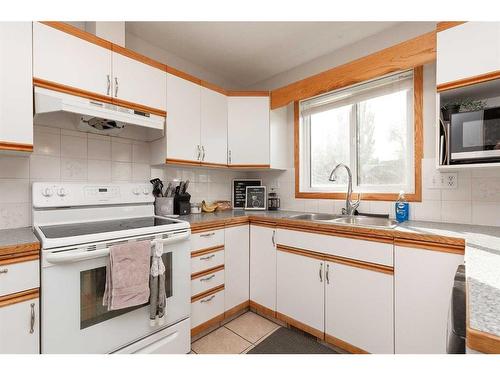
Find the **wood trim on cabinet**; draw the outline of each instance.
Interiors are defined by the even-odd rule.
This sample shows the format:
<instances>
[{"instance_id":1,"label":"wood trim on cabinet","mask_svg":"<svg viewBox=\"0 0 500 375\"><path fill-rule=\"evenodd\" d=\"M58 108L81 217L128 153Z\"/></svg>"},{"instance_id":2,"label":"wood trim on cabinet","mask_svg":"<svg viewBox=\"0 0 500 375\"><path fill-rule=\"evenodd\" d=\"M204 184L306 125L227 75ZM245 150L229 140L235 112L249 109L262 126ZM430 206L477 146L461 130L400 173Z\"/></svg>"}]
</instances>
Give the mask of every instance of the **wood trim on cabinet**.
<instances>
[{"instance_id":1,"label":"wood trim on cabinet","mask_svg":"<svg viewBox=\"0 0 500 375\"><path fill-rule=\"evenodd\" d=\"M271 91L271 109L275 109L286 105L291 102L301 100L344 87L370 80L387 74L420 66L436 60L436 32L432 31L358 59L304 79Z\"/></svg>"},{"instance_id":2,"label":"wood trim on cabinet","mask_svg":"<svg viewBox=\"0 0 500 375\"><path fill-rule=\"evenodd\" d=\"M468 348L484 353L491 354L500 354L500 337L492 334L476 330L471 328L467 325L466 332L466 344Z\"/></svg>"},{"instance_id":3,"label":"wood trim on cabinet","mask_svg":"<svg viewBox=\"0 0 500 375\"><path fill-rule=\"evenodd\" d=\"M441 92L468 86L493 80L500 79L500 70L487 73L458 80L444 83L437 85L437 92Z\"/></svg>"},{"instance_id":4,"label":"wood trim on cabinet","mask_svg":"<svg viewBox=\"0 0 500 375\"><path fill-rule=\"evenodd\" d=\"M450 28L452 28L460 25L466 23L466 21L441 21L443 22L438 22L436 26L436 32L440 32Z\"/></svg>"},{"instance_id":5,"label":"wood trim on cabinet","mask_svg":"<svg viewBox=\"0 0 500 375\"><path fill-rule=\"evenodd\" d=\"M217 324L218 323L224 320L224 313L221 314L191 329L191 336L193 337Z\"/></svg>"},{"instance_id":6,"label":"wood trim on cabinet","mask_svg":"<svg viewBox=\"0 0 500 375\"><path fill-rule=\"evenodd\" d=\"M250 221L250 225L253 226L264 227L274 229L278 228L276 222L271 222L262 220L254 219L252 218Z\"/></svg>"},{"instance_id":7,"label":"wood trim on cabinet","mask_svg":"<svg viewBox=\"0 0 500 375\"><path fill-rule=\"evenodd\" d=\"M286 315L279 312L276 312L276 319L280 320L288 324L289 325L299 329L300 330L310 334L321 340L324 340L324 332L305 324Z\"/></svg>"},{"instance_id":8,"label":"wood trim on cabinet","mask_svg":"<svg viewBox=\"0 0 500 375\"><path fill-rule=\"evenodd\" d=\"M224 229L226 219L220 219L212 222L208 222L198 223L191 224L191 233L194 234L212 230L223 229Z\"/></svg>"},{"instance_id":9,"label":"wood trim on cabinet","mask_svg":"<svg viewBox=\"0 0 500 375\"><path fill-rule=\"evenodd\" d=\"M40 21L43 25L49 26L58 30L74 36L99 46L107 49L112 50L113 43L109 41L99 37L93 34L80 29L64 22L52 21Z\"/></svg>"},{"instance_id":10,"label":"wood trim on cabinet","mask_svg":"<svg viewBox=\"0 0 500 375\"><path fill-rule=\"evenodd\" d=\"M364 350L353 345L328 334L325 334L325 342L326 342L333 345L338 347L350 353L355 354L370 354L370 353Z\"/></svg>"},{"instance_id":11,"label":"wood trim on cabinet","mask_svg":"<svg viewBox=\"0 0 500 375\"><path fill-rule=\"evenodd\" d=\"M150 66L158 69L165 72L167 71L166 65L157 61L146 56L124 47L112 43L112 51L134 60Z\"/></svg>"},{"instance_id":12,"label":"wood trim on cabinet","mask_svg":"<svg viewBox=\"0 0 500 375\"><path fill-rule=\"evenodd\" d=\"M227 95L227 91L223 88L217 85L216 85L204 80L200 80L200 86L201 86L224 95Z\"/></svg>"},{"instance_id":13,"label":"wood trim on cabinet","mask_svg":"<svg viewBox=\"0 0 500 375\"><path fill-rule=\"evenodd\" d=\"M166 68L166 72L173 75L196 84L201 85L201 79L177 69L172 67L172 66L167 65Z\"/></svg>"},{"instance_id":14,"label":"wood trim on cabinet","mask_svg":"<svg viewBox=\"0 0 500 375\"><path fill-rule=\"evenodd\" d=\"M224 284L222 284L220 285L203 292L191 297L191 301L192 303L211 295L219 292L224 290Z\"/></svg>"},{"instance_id":15,"label":"wood trim on cabinet","mask_svg":"<svg viewBox=\"0 0 500 375\"><path fill-rule=\"evenodd\" d=\"M414 85L414 157L414 176L415 192L410 194L405 195L408 201L413 202L421 202L422 198L422 172L423 142L423 66L418 66L413 69L414 75L413 81ZM295 186L295 197L309 199L346 199L346 193L340 192L306 192L300 191L300 110L298 101L294 101L294 152ZM398 193L361 193L361 197L365 200L386 201L396 201L399 195ZM358 197L359 193L354 193L353 196Z\"/></svg>"},{"instance_id":16,"label":"wood trim on cabinet","mask_svg":"<svg viewBox=\"0 0 500 375\"><path fill-rule=\"evenodd\" d=\"M227 91L226 95L229 97L269 97L270 95L270 91Z\"/></svg>"},{"instance_id":17,"label":"wood trim on cabinet","mask_svg":"<svg viewBox=\"0 0 500 375\"><path fill-rule=\"evenodd\" d=\"M270 164L229 164L228 167L229 168L248 169L270 169Z\"/></svg>"},{"instance_id":18,"label":"wood trim on cabinet","mask_svg":"<svg viewBox=\"0 0 500 375\"><path fill-rule=\"evenodd\" d=\"M40 246L40 242L34 242L32 243L26 243L11 245L4 246L0 246L0 259L6 256L15 256L15 257L28 255L39 254Z\"/></svg>"},{"instance_id":19,"label":"wood trim on cabinet","mask_svg":"<svg viewBox=\"0 0 500 375\"><path fill-rule=\"evenodd\" d=\"M167 158L165 161L166 164L186 165L189 166L200 166L202 162L198 161L194 161L181 159Z\"/></svg>"},{"instance_id":20,"label":"wood trim on cabinet","mask_svg":"<svg viewBox=\"0 0 500 375\"><path fill-rule=\"evenodd\" d=\"M394 238L394 245L399 246L413 248L442 252L463 255L465 254L465 241L462 240L463 243L460 245L449 243L441 243L433 242L422 240L418 240L399 238Z\"/></svg>"},{"instance_id":21,"label":"wood trim on cabinet","mask_svg":"<svg viewBox=\"0 0 500 375\"><path fill-rule=\"evenodd\" d=\"M32 152L33 150L33 145L29 144L13 142L1 141L0 139L0 150L7 151L15 151L28 152Z\"/></svg>"},{"instance_id":22,"label":"wood trim on cabinet","mask_svg":"<svg viewBox=\"0 0 500 375\"><path fill-rule=\"evenodd\" d=\"M247 216L244 216L240 218L235 218L230 220L225 223L225 228L229 228L243 226L248 226L249 222L249 220Z\"/></svg>"},{"instance_id":23,"label":"wood trim on cabinet","mask_svg":"<svg viewBox=\"0 0 500 375\"><path fill-rule=\"evenodd\" d=\"M198 250L191 252L191 258L197 257L203 255L224 250L224 245L217 245L219 246L215 246Z\"/></svg>"},{"instance_id":24,"label":"wood trim on cabinet","mask_svg":"<svg viewBox=\"0 0 500 375\"><path fill-rule=\"evenodd\" d=\"M357 260L328 254L309 250L292 247L284 245L278 244L277 246L277 250L280 251L311 258L323 261L328 261L345 265L358 268L364 269L376 272L392 275L394 274L394 268L389 266L362 261Z\"/></svg>"},{"instance_id":25,"label":"wood trim on cabinet","mask_svg":"<svg viewBox=\"0 0 500 375\"><path fill-rule=\"evenodd\" d=\"M202 161L200 164L202 166L214 168L228 168L228 165L226 164L221 163L207 162Z\"/></svg>"},{"instance_id":26,"label":"wood trim on cabinet","mask_svg":"<svg viewBox=\"0 0 500 375\"><path fill-rule=\"evenodd\" d=\"M39 255L37 250L36 254L26 255L15 257L7 258L3 258L3 260L0 256L0 266L5 266L5 265L21 263L30 261L39 260Z\"/></svg>"},{"instance_id":27,"label":"wood trim on cabinet","mask_svg":"<svg viewBox=\"0 0 500 375\"><path fill-rule=\"evenodd\" d=\"M276 318L276 313L275 311L264 306L254 301L250 300L249 303L250 308L255 310L255 311L261 315L273 318Z\"/></svg>"},{"instance_id":28,"label":"wood trim on cabinet","mask_svg":"<svg viewBox=\"0 0 500 375\"><path fill-rule=\"evenodd\" d=\"M243 311L248 309L250 305L250 301L248 300L235 306L229 309L224 312L224 318L226 319L235 315Z\"/></svg>"},{"instance_id":29,"label":"wood trim on cabinet","mask_svg":"<svg viewBox=\"0 0 500 375\"><path fill-rule=\"evenodd\" d=\"M193 280L204 276L218 272L224 270L224 265L220 265L220 266L215 267L202 271L192 274L191 275L191 280Z\"/></svg>"},{"instance_id":30,"label":"wood trim on cabinet","mask_svg":"<svg viewBox=\"0 0 500 375\"><path fill-rule=\"evenodd\" d=\"M23 302L29 300L37 298L39 298L39 288L35 288L28 290L24 291L3 296L0 296L0 308L3 307Z\"/></svg>"}]
</instances>

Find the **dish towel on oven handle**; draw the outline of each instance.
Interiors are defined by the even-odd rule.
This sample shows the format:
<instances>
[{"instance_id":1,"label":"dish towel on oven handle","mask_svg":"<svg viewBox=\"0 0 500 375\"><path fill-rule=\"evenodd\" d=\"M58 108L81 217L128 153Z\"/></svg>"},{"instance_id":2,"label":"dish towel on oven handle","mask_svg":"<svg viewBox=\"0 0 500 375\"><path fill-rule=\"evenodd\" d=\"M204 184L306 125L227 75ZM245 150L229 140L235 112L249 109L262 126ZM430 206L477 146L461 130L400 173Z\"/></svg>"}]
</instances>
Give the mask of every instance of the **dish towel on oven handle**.
<instances>
[{"instance_id":1,"label":"dish towel on oven handle","mask_svg":"<svg viewBox=\"0 0 500 375\"><path fill-rule=\"evenodd\" d=\"M163 253L163 243L155 240L152 255L152 259L150 277L150 326L158 325L162 326L165 322L166 306L165 275L165 266L161 257Z\"/></svg>"}]
</instances>

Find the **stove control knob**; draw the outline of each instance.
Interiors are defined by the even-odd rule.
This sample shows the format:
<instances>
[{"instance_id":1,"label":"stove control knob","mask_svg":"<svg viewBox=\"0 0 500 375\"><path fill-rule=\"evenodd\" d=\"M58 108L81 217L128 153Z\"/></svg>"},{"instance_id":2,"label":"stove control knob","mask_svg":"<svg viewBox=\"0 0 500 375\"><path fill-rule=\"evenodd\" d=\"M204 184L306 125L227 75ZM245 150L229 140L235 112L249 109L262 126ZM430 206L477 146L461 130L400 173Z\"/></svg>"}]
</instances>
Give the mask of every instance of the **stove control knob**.
<instances>
[{"instance_id":1,"label":"stove control knob","mask_svg":"<svg viewBox=\"0 0 500 375\"><path fill-rule=\"evenodd\" d=\"M60 188L57 192L58 196L63 197L67 195L67 193L65 189L64 188Z\"/></svg>"},{"instance_id":2,"label":"stove control knob","mask_svg":"<svg viewBox=\"0 0 500 375\"><path fill-rule=\"evenodd\" d=\"M139 195L140 193L140 192L139 188L134 188L132 192L133 192L134 195Z\"/></svg>"},{"instance_id":3,"label":"stove control knob","mask_svg":"<svg viewBox=\"0 0 500 375\"><path fill-rule=\"evenodd\" d=\"M53 195L53 191L52 188L46 187L48 188L43 189L42 194L45 197L51 197Z\"/></svg>"},{"instance_id":4,"label":"stove control knob","mask_svg":"<svg viewBox=\"0 0 500 375\"><path fill-rule=\"evenodd\" d=\"M148 188L144 188L143 190L143 194L146 195L148 195L150 192Z\"/></svg>"}]
</instances>

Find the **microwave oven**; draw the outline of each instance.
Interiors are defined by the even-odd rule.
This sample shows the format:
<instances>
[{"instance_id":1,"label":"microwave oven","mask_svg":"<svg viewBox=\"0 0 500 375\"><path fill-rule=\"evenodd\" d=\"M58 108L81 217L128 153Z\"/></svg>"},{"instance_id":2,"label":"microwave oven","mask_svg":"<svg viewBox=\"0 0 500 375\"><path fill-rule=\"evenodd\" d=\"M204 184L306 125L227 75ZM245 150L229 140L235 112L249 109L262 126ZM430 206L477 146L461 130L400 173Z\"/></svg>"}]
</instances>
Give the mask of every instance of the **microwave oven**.
<instances>
[{"instance_id":1,"label":"microwave oven","mask_svg":"<svg viewBox=\"0 0 500 375\"><path fill-rule=\"evenodd\" d=\"M473 163L500 162L500 107L493 107L475 111L451 114L449 148L450 164Z\"/></svg>"}]
</instances>

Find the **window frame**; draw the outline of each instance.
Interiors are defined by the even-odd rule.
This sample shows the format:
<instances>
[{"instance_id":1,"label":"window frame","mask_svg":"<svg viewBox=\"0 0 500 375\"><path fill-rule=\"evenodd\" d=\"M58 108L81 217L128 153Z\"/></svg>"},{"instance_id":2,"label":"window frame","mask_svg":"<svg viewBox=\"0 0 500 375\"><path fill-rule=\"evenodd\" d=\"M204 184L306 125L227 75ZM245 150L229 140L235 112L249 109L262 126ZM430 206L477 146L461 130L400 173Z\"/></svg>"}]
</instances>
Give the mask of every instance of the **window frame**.
<instances>
[{"instance_id":1,"label":"window frame","mask_svg":"<svg viewBox=\"0 0 500 375\"><path fill-rule=\"evenodd\" d=\"M413 187L413 193L409 193L405 194L408 201L416 202L420 202L422 196L421 173L421 167L423 152L423 115L422 111L423 105L423 66L418 66L413 69L413 162L414 166ZM317 191L313 190L301 191L301 164L304 158L302 157L301 152L308 152L310 149L301 150L301 138L310 136L304 133L304 128L301 124L301 120L299 102L295 100L294 105L294 157L295 179L295 197L309 199L346 199L346 193L342 191L337 192L327 191ZM399 193L389 192L361 192L362 200L393 201L397 199ZM307 166L302 165L302 173L309 173ZM356 140L351 136L350 142L355 144ZM355 149L351 144L350 150L352 154ZM310 140L306 140L306 145L310 144ZM359 193L352 193L356 197ZM357 155L350 155L352 156L357 157Z\"/></svg>"}]
</instances>

